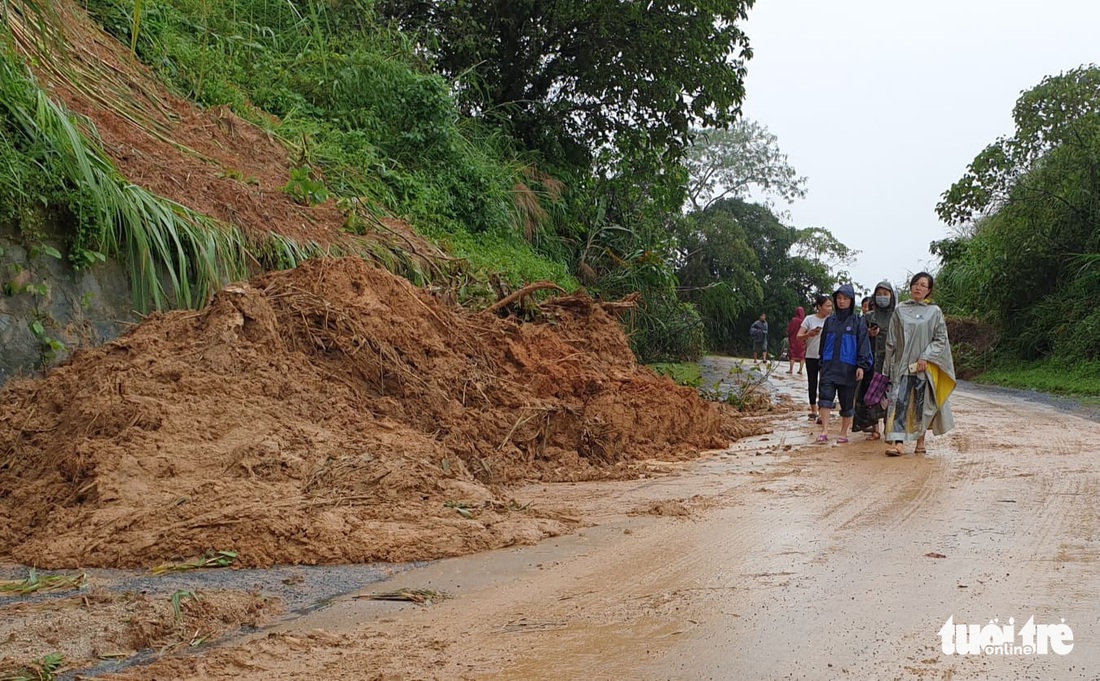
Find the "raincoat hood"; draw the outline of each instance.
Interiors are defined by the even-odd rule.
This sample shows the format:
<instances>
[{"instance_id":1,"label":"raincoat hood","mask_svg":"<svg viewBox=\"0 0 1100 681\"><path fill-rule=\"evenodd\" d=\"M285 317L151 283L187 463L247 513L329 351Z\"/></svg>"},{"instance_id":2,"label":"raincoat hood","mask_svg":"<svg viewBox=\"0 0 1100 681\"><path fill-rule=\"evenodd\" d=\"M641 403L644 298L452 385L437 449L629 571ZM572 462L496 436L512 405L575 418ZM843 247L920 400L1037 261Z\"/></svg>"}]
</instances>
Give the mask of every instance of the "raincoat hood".
<instances>
[{"instance_id":1,"label":"raincoat hood","mask_svg":"<svg viewBox=\"0 0 1100 681\"><path fill-rule=\"evenodd\" d=\"M891 295L891 302L889 306L885 308L879 307L876 302L875 306L876 310L880 310L888 314L892 313L896 307L898 302L897 294L891 282L887 280L883 280L876 284L875 288L872 292L872 296L874 296L874 291L880 288L884 288L890 291Z\"/></svg>"},{"instance_id":2,"label":"raincoat hood","mask_svg":"<svg viewBox=\"0 0 1100 681\"><path fill-rule=\"evenodd\" d=\"M856 301L854 289L851 284L843 284L836 289L832 296L834 309L833 314L839 319L843 320L852 315L856 306ZM837 303L837 294L842 294L848 297L852 302L847 310L842 310Z\"/></svg>"}]
</instances>

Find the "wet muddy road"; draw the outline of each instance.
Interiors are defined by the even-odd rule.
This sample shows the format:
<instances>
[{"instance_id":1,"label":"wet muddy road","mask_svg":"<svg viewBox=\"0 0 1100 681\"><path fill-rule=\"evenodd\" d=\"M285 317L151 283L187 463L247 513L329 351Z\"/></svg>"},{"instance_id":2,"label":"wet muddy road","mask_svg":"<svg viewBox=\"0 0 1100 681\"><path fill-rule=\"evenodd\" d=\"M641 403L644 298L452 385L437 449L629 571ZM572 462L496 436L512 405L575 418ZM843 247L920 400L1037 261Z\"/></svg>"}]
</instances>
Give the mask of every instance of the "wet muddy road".
<instances>
[{"instance_id":1,"label":"wet muddy road","mask_svg":"<svg viewBox=\"0 0 1100 681\"><path fill-rule=\"evenodd\" d=\"M1100 423L1021 400L962 389L953 399L958 428L946 437L930 438L928 455L886 458L883 445L855 436L848 446L810 445L814 428L801 411L770 417L774 431L688 465L654 464L653 477L630 482L535 486L516 491L516 499L577 511L599 525L534 546L446 560L402 572L374 587L434 589L453 596L430 607L343 597L328 607L201 654L132 670L123 678L272 679L342 678L685 679L1100 679L1100 465ZM1011 625L1010 654L946 655L940 631L950 617L955 625ZM1055 638L1045 655L1021 650L1030 618L1044 644ZM798 377L779 373L773 379L781 391L801 393Z\"/></svg>"}]
</instances>

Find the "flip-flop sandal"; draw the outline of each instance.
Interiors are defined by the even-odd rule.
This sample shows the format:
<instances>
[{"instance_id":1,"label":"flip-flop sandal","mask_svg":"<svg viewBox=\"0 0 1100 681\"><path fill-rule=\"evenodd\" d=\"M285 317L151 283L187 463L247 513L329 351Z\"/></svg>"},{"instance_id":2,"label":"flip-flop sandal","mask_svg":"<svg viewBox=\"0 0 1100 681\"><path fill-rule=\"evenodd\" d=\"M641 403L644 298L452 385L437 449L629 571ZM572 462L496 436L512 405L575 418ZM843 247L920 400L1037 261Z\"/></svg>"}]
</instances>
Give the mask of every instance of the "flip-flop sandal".
<instances>
[{"instance_id":1,"label":"flip-flop sandal","mask_svg":"<svg viewBox=\"0 0 1100 681\"><path fill-rule=\"evenodd\" d=\"M927 452L926 448L924 447L918 447L914 449L914 454L926 454Z\"/></svg>"},{"instance_id":2,"label":"flip-flop sandal","mask_svg":"<svg viewBox=\"0 0 1100 681\"><path fill-rule=\"evenodd\" d=\"M816 444L826 444L829 439L828 435L824 434L820 434L816 440Z\"/></svg>"},{"instance_id":3,"label":"flip-flop sandal","mask_svg":"<svg viewBox=\"0 0 1100 681\"><path fill-rule=\"evenodd\" d=\"M813 420L819 419L818 418L817 414L811 413L809 414L808 415L808 419Z\"/></svg>"},{"instance_id":4,"label":"flip-flop sandal","mask_svg":"<svg viewBox=\"0 0 1100 681\"><path fill-rule=\"evenodd\" d=\"M834 441L838 444L846 444L849 442L848 438L844 437L839 437Z\"/></svg>"},{"instance_id":5,"label":"flip-flop sandal","mask_svg":"<svg viewBox=\"0 0 1100 681\"><path fill-rule=\"evenodd\" d=\"M902 456L903 452L900 448L888 448L885 453L886 456L891 457L897 457Z\"/></svg>"},{"instance_id":6,"label":"flip-flop sandal","mask_svg":"<svg viewBox=\"0 0 1100 681\"><path fill-rule=\"evenodd\" d=\"M867 439L871 441L876 441L881 439L881 435L877 432L872 432Z\"/></svg>"}]
</instances>

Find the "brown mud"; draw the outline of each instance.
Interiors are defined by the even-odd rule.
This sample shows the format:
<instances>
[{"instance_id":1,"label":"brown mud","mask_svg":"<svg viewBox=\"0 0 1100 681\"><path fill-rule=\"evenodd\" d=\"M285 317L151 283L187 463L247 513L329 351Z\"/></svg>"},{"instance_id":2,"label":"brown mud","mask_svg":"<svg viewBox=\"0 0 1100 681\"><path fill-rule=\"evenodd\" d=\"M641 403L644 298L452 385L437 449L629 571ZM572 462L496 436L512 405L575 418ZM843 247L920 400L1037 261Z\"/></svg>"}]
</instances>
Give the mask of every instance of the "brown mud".
<instances>
[{"instance_id":1,"label":"brown mud","mask_svg":"<svg viewBox=\"0 0 1100 681\"><path fill-rule=\"evenodd\" d=\"M506 486L527 480L565 481L636 476L640 461L687 459L754 429L696 395L636 364L619 322L582 293L544 303L545 322L525 323L450 308L398 277L356 259L310 261L300 268L222 289L205 311L156 314L116 341L78 354L43 379L13 382L0 396L0 560L47 568L151 566L220 550L237 551L239 566L424 560L531 542L567 531L582 519L514 495Z\"/></svg>"},{"instance_id":2,"label":"brown mud","mask_svg":"<svg viewBox=\"0 0 1100 681\"><path fill-rule=\"evenodd\" d=\"M705 678L880 679L1095 679L1100 665L1100 630L1093 607L1100 595L1097 494L1100 472L1093 460L1100 424L1034 404L963 389L953 399L958 428L943 438L929 438L928 456L884 457L882 444L857 437L848 445L811 445L814 429L800 413L768 416L774 431L700 460L673 465L683 474L647 480L607 481L529 487L600 521L600 526L526 547L440 561L396 576L373 589L425 588L450 592L453 598L427 606L345 598L318 612L200 655L177 656L109 678L137 681L156 679L309 679L321 671L334 678L395 679L692 679ZM1068 654L944 654L939 632L950 616L956 624L1016 623L1065 624L1072 628L1074 647ZM709 497L710 506L689 515L630 514L657 505L687 504ZM797 378L778 373L772 379L798 394Z\"/></svg>"}]
</instances>

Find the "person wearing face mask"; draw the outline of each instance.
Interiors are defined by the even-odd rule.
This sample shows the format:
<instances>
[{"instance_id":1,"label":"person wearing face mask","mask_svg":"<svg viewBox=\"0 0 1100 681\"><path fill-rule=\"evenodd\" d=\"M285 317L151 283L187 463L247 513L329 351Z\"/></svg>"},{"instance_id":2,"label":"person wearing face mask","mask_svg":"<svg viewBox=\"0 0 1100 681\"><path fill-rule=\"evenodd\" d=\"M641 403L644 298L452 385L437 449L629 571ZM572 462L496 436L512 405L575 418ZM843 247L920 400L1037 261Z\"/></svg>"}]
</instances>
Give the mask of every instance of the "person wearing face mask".
<instances>
[{"instance_id":1,"label":"person wearing face mask","mask_svg":"<svg viewBox=\"0 0 1100 681\"><path fill-rule=\"evenodd\" d=\"M877 284L873 295L871 309L865 316L874 354L874 370L872 375L865 376L864 384L869 384L873 374L884 374L886 342L892 316L896 307L896 296L892 284L886 279ZM852 430L869 433L870 440L879 440L881 436L878 429L879 421L885 418L887 412L879 403L867 404L863 402L862 395L857 399L856 412ZM863 386L864 393L868 386Z\"/></svg>"},{"instance_id":2,"label":"person wearing face mask","mask_svg":"<svg viewBox=\"0 0 1100 681\"><path fill-rule=\"evenodd\" d=\"M871 371L873 366L873 355L864 318L854 312L855 294L851 284L843 284L833 294L834 312L825 322L821 335L821 369L818 402L821 425L821 431L816 440L817 444L826 444L829 439L829 424L831 412L836 406L837 397L840 403L841 427L836 442L840 444L849 442L847 437L853 416L856 390L865 373Z\"/></svg>"},{"instance_id":3,"label":"person wearing face mask","mask_svg":"<svg viewBox=\"0 0 1100 681\"><path fill-rule=\"evenodd\" d=\"M956 382L950 345L943 313L930 299L934 284L933 275L922 271L910 279L910 299L898 304L891 319L885 346L884 369L890 381L890 405L886 419L885 438L889 445L885 453L890 457L903 454L903 443L916 440L915 454L925 453L925 434L930 428L937 436L948 432L954 425L948 400Z\"/></svg>"}]
</instances>

